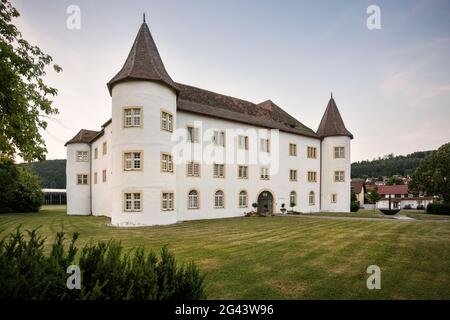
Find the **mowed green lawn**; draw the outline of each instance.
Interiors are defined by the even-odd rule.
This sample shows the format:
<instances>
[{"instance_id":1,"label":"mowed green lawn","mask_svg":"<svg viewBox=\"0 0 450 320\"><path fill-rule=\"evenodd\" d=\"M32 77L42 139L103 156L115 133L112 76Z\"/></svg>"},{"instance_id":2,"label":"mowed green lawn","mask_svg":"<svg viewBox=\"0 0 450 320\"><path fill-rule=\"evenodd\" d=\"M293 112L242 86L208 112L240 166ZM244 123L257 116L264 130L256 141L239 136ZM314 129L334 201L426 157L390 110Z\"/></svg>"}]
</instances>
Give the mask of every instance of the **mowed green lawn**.
<instances>
[{"instance_id":1,"label":"mowed green lawn","mask_svg":"<svg viewBox=\"0 0 450 320\"><path fill-rule=\"evenodd\" d=\"M108 226L109 219L102 217L80 217L68 216L61 210L47 210L32 214L0 214L0 237L4 236L22 223L24 229L42 226L41 230L51 241L62 226L67 233L77 231L81 233L80 245L91 240L108 240L112 238L120 240L127 249L143 246L148 249L158 250L166 243L180 261L194 260L206 274L207 295L212 299L450 299L450 222L438 222L382 220L340 220L294 217L239 218L185 222L169 226L137 228L117 228ZM381 290L367 290L366 285L366 267L374 264L381 268Z\"/></svg>"}]
</instances>

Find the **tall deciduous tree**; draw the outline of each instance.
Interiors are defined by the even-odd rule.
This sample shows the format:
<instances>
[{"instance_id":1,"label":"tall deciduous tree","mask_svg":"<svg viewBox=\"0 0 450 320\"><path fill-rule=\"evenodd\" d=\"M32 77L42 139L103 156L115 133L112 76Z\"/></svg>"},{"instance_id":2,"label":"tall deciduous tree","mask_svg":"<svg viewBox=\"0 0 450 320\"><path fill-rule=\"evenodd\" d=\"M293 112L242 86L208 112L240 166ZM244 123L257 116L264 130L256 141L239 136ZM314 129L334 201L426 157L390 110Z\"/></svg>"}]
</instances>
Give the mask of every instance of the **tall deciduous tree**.
<instances>
[{"instance_id":1,"label":"tall deciduous tree","mask_svg":"<svg viewBox=\"0 0 450 320\"><path fill-rule=\"evenodd\" d=\"M432 152L420 165L413 175L409 186L411 190L422 191L429 195L438 195L442 197L446 203L450 203L450 142L442 146L437 150Z\"/></svg>"},{"instance_id":2,"label":"tall deciduous tree","mask_svg":"<svg viewBox=\"0 0 450 320\"><path fill-rule=\"evenodd\" d=\"M44 159L46 151L45 143L39 131L47 127L46 118L59 112L53 105L52 97L56 96L58 90L45 84L43 79L46 74L46 69L51 66L56 72L60 72L61 68L52 62L52 57L42 52L39 47L29 44L22 36L20 32L12 22L13 19L19 17L19 12L6 0L0 0L0 154L13 158L17 154L27 161Z\"/></svg>"}]
</instances>

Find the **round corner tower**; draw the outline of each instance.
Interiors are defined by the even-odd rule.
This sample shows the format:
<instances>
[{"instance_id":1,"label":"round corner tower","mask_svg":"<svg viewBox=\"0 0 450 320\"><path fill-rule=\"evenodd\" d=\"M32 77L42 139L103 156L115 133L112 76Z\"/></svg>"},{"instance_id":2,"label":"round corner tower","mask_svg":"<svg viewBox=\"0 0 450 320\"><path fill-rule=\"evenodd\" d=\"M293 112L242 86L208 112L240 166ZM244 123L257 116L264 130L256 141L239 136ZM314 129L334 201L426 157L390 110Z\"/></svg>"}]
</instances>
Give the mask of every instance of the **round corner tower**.
<instances>
[{"instance_id":1,"label":"round corner tower","mask_svg":"<svg viewBox=\"0 0 450 320\"><path fill-rule=\"evenodd\" d=\"M175 204L176 175L171 153L175 142L170 140L172 133L175 128L178 88L166 71L148 27L144 20L122 70L107 84L112 98L112 212L111 220L113 225L158 225L174 223L177 219Z\"/></svg>"},{"instance_id":2,"label":"round corner tower","mask_svg":"<svg viewBox=\"0 0 450 320\"><path fill-rule=\"evenodd\" d=\"M350 212L351 194L350 186L351 184L351 141L354 137L346 128L332 95L326 109L319 126L317 133L321 139L321 196L320 200L321 204L321 211L340 212Z\"/></svg>"}]
</instances>

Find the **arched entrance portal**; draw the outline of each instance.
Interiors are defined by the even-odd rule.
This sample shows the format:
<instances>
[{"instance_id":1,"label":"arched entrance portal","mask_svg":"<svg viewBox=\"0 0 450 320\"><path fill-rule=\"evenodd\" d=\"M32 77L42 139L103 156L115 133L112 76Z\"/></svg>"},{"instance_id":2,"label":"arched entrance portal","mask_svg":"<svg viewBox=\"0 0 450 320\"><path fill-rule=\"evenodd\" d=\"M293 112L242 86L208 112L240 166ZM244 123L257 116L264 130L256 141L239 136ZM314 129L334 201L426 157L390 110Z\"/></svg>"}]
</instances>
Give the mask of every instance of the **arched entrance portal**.
<instances>
[{"instance_id":1,"label":"arched entrance portal","mask_svg":"<svg viewBox=\"0 0 450 320\"><path fill-rule=\"evenodd\" d=\"M267 191L263 191L259 194L257 204L258 202L258 213L268 215L273 213L273 196L271 192Z\"/></svg>"}]
</instances>

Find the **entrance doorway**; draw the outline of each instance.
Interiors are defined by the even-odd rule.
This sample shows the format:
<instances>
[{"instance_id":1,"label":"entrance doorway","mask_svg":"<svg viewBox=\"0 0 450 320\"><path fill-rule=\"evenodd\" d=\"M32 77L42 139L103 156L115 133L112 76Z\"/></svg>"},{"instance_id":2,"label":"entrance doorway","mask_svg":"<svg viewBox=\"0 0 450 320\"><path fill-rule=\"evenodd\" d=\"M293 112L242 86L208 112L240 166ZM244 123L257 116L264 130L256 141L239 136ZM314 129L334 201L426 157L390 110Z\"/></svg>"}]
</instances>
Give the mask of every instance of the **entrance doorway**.
<instances>
[{"instance_id":1,"label":"entrance doorway","mask_svg":"<svg viewBox=\"0 0 450 320\"><path fill-rule=\"evenodd\" d=\"M271 215L273 212L273 196L271 192L267 191L264 191L259 194L257 204L258 202L258 213L266 215Z\"/></svg>"}]
</instances>

